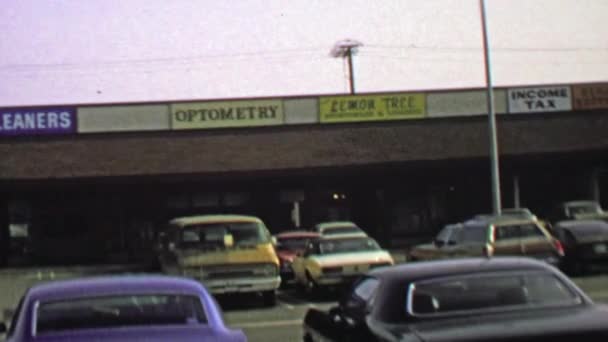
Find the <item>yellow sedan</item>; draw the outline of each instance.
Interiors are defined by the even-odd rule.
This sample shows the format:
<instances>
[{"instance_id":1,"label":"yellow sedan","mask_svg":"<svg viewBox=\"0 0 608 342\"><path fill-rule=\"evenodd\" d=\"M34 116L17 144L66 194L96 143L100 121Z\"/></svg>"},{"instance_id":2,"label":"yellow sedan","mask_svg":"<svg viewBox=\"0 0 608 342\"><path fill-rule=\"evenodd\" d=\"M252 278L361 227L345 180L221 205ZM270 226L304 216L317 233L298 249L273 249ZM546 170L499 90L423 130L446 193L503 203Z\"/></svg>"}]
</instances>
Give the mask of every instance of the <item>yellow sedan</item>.
<instances>
[{"instance_id":1,"label":"yellow sedan","mask_svg":"<svg viewBox=\"0 0 608 342\"><path fill-rule=\"evenodd\" d=\"M307 245L305 251L298 256L292 263L296 283L309 294L315 294L322 288L347 284L351 282L372 268L393 265L394 261L390 253L382 249L373 238L358 235L347 235L332 237L318 238L310 241Z\"/></svg>"}]
</instances>

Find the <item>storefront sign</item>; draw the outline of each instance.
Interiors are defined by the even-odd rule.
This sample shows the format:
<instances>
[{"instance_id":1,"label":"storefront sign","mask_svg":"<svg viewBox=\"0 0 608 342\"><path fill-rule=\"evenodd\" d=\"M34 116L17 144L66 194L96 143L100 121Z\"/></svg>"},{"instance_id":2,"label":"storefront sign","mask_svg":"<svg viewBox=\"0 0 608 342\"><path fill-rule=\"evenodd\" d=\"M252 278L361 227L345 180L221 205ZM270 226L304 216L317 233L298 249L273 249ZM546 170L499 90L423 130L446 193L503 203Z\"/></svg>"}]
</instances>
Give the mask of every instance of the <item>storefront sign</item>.
<instances>
[{"instance_id":1,"label":"storefront sign","mask_svg":"<svg viewBox=\"0 0 608 342\"><path fill-rule=\"evenodd\" d=\"M343 122L370 121L411 119L416 118L423 118L426 114L425 94L393 94L391 95L347 96L325 97L320 98L319 108L320 122L324 123Z\"/></svg>"},{"instance_id":2,"label":"storefront sign","mask_svg":"<svg viewBox=\"0 0 608 342\"><path fill-rule=\"evenodd\" d=\"M171 120L173 129L196 129L230 127L263 126L284 124L284 114L282 100L256 100L254 101L232 101L212 102L190 103L180 103L171 105Z\"/></svg>"},{"instance_id":3,"label":"storefront sign","mask_svg":"<svg viewBox=\"0 0 608 342\"><path fill-rule=\"evenodd\" d=\"M74 108L30 108L26 109L5 109L0 110L0 135L34 135L63 134L74 133L76 130L76 117Z\"/></svg>"},{"instance_id":4,"label":"storefront sign","mask_svg":"<svg viewBox=\"0 0 608 342\"><path fill-rule=\"evenodd\" d=\"M608 108L608 84L595 84L591 85L576 85L572 87L573 105L575 110L601 109Z\"/></svg>"},{"instance_id":5,"label":"storefront sign","mask_svg":"<svg viewBox=\"0 0 608 342\"><path fill-rule=\"evenodd\" d=\"M558 111L569 111L572 109L570 93L570 88L567 86L559 86L557 87L545 87L523 88L513 88L508 90L508 96L509 112L512 113L551 112Z\"/></svg>"}]
</instances>

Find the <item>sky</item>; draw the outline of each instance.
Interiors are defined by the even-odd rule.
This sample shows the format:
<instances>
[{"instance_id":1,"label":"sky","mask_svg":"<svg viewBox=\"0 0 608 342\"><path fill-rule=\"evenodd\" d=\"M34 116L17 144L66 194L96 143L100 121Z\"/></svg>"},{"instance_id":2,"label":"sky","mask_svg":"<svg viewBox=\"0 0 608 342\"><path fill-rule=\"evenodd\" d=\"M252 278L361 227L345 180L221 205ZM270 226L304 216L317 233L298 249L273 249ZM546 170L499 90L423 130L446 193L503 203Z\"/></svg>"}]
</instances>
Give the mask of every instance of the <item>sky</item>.
<instances>
[{"instance_id":1,"label":"sky","mask_svg":"<svg viewBox=\"0 0 608 342\"><path fill-rule=\"evenodd\" d=\"M347 68L344 59L331 57L329 53L335 43L344 39L353 39L363 43L353 58L356 92L407 91L485 87L482 36L479 0L237 0L230 1L190 0L3 0L0 16L0 106L19 106L167 101L339 94L348 92ZM486 0L493 82L495 86L555 84L608 81L608 0Z\"/></svg>"}]
</instances>

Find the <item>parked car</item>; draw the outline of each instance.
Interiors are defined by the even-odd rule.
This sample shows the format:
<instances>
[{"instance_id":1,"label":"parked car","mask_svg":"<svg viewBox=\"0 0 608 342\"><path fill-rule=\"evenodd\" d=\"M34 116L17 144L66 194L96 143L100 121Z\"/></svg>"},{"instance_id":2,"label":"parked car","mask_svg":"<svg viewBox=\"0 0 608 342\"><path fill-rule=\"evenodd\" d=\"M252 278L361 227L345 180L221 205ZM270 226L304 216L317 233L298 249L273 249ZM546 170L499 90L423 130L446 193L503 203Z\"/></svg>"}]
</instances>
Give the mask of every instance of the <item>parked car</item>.
<instances>
[{"instance_id":1,"label":"parked car","mask_svg":"<svg viewBox=\"0 0 608 342\"><path fill-rule=\"evenodd\" d=\"M532 213L531 209L525 208L501 208L501 216L504 216L516 218L536 220L538 219L536 215ZM474 218L480 219L487 218L491 218L495 216L494 214L479 214L474 216Z\"/></svg>"},{"instance_id":2,"label":"parked car","mask_svg":"<svg viewBox=\"0 0 608 342\"><path fill-rule=\"evenodd\" d=\"M476 258L425 262L405 264L370 271L356 283L348 293L339 301L339 305L324 311L314 308L308 309L303 322L304 341L476 341L562 341L579 339L583 341L608 341L608 307L596 304L579 288L556 268L529 258L503 257L499 258Z\"/></svg>"},{"instance_id":3,"label":"parked car","mask_svg":"<svg viewBox=\"0 0 608 342\"><path fill-rule=\"evenodd\" d=\"M312 229L313 232L316 232L323 236L330 236L346 234L352 235L353 234L357 235L367 236L366 232L354 223L349 221L331 221L329 222L324 222L316 224Z\"/></svg>"},{"instance_id":4,"label":"parked car","mask_svg":"<svg viewBox=\"0 0 608 342\"><path fill-rule=\"evenodd\" d=\"M559 221L566 220L589 219L593 219L608 220L608 213L603 210L598 202L587 200L578 200L576 201L569 201L560 203L551 215L551 219L554 224Z\"/></svg>"},{"instance_id":5,"label":"parked car","mask_svg":"<svg viewBox=\"0 0 608 342\"><path fill-rule=\"evenodd\" d=\"M106 276L53 282L37 285L29 289L20 300L7 333L7 341L137 341L201 341L206 340L244 342L246 338L242 331L228 329L223 321L220 309L213 298L200 283L182 278L159 276ZM1 323L0 330L5 330L6 326Z\"/></svg>"},{"instance_id":6,"label":"parked car","mask_svg":"<svg viewBox=\"0 0 608 342\"><path fill-rule=\"evenodd\" d=\"M412 261L462 257L502 255L528 256L543 260L554 265L559 265L560 261L564 254L563 246L560 241L551 235L538 220L514 218L506 216L486 217L474 219L458 224L447 225L439 233L432 243L419 245L411 249L408 254L408 260Z\"/></svg>"},{"instance_id":7,"label":"parked car","mask_svg":"<svg viewBox=\"0 0 608 342\"><path fill-rule=\"evenodd\" d=\"M370 269L377 267L393 265L394 261L390 253L382 249L374 239L364 236L336 236L334 237L321 237L309 242L304 252L293 261L292 266L296 282L309 294L314 295L324 288L332 286L339 286L350 283Z\"/></svg>"},{"instance_id":8,"label":"parked car","mask_svg":"<svg viewBox=\"0 0 608 342\"><path fill-rule=\"evenodd\" d=\"M186 276L200 281L214 294L249 293L260 293L266 305L274 305L276 301L276 290L280 287L279 261L274 248L271 235L261 219L252 216L234 215L202 215L176 218L170 221L168 227L162 234L163 238L159 247L159 262L163 271L168 274Z\"/></svg>"},{"instance_id":9,"label":"parked car","mask_svg":"<svg viewBox=\"0 0 608 342\"><path fill-rule=\"evenodd\" d=\"M275 247L280 263L280 267L281 285L286 285L294 281L294 276L292 266L293 261L299 253L303 253L306 248L308 241L319 237L319 233L301 230L296 231L289 231L280 233L275 235L276 243Z\"/></svg>"},{"instance_id":10,"label":"parked car","mask_svg":"<svg viewBox=\"0 0 608 342\"><path fill-rule=\"evenodd\" d=\"M554 227L555 234L561 240L565 250L565 255L563 263L564 269L571 274L581 274L588 270L591 264L608 263L608 223L600 220L573 220L571 221L560 221Z\"/></svg>"}]
</instances>

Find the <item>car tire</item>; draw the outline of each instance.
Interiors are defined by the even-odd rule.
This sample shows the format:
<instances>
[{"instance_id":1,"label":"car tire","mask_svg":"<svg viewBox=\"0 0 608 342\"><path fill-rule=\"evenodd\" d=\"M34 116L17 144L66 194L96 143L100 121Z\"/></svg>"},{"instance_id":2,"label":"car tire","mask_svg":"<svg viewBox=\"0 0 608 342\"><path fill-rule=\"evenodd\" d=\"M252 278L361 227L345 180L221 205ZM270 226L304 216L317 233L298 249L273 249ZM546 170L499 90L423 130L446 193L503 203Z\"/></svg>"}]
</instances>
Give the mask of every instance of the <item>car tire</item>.
<instances>
[{"instance_id":1,"label":"car tire","mask_svg":"<svg viewBox=\"0 0 608 342\"><path fill-rule=\"evenodd\" d=\"M271 291L266 291L262 292L262 295L264 306L269 307L275 306L276 304L276 291L274 290L269 290Z\"/></svg>"}]
</instances>

